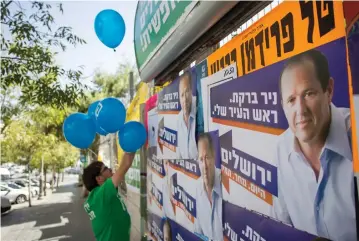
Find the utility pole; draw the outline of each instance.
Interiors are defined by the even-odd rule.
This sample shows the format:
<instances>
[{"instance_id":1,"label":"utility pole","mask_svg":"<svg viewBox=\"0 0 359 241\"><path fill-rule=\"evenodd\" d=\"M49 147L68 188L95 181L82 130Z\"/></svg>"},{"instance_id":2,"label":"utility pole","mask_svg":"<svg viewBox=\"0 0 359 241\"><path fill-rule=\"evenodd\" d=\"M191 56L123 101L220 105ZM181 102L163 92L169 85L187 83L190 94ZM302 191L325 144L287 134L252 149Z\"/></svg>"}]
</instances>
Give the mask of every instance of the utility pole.
<instances>
[{"instance_id":1,"label":"utility pole","mask_svg":"<svg viewBox=\"0 0 359 241\"><path fill-rule=\"evenodd\" d=\"M44 159L43 154L41 158L41 163L40 178L40 183L38 200L41 200L42 199L43 187L43 182L44 166Z\"/></svg>"},{"instance_id":2,"label":"utility pole","mask_svg":"<svg viewBox=\"0 0 359 241\"><path fill-rule=\"evenodd\" d=\"M113 137L114 134L110 134L108 135L109 137L108 143L109 147L109 157L110 161L109 166L112 170L114 162L113 159L113 147L112 143Z\"/></svg>"},{"instance_id":3,"label":"utility pole","mask_svg":"<svg viewBox=\"0 0 359 241\"><path fill-rule=\"evenodd\" d=\"M129 83L130 99L130 103L133 100L134 96L134 91L135 93L134 86L134 76L132 70L129 74Z\"/></svg>"},{"instance_id":4,"label":"utility pole","mask_svg":"<svg viewBox=\"0 0 359 241\"><path fill-rule=\"evenodd\" d=\"M28 163L28 183L29 181L28 186L28 197L29 207L32 207L31 196L31 180L30 165L30 160Z\"/></svg>"}]
</instances>

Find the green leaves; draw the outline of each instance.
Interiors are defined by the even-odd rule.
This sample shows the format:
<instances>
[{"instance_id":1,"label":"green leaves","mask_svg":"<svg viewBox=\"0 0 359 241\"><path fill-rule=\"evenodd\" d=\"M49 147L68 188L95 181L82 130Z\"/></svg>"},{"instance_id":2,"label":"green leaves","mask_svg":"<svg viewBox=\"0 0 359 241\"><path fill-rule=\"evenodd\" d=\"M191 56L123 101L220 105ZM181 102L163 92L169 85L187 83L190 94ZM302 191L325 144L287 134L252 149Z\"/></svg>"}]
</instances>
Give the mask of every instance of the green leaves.
<instances>
[{"instance_id":1,"label":"green leaves","mask_svg":"<svg viewBox=\"0 0 359 241\"><path fill-rule=\"evenodd\" d=\"M2 136L2 151L1 153L2 161L9 161L21 164L26 164L30 163L31 168L40 168L41 160L43 157L47 166L51 166L55 168L63 168L75 162L79 157L79 150L78 150L67 143L62 134L62 124L66 116L66 110L49 107L37 107L25 111L18 120L12 120L5 130Z\"/></svg>"},{"instance_id":2,"label":"green leaves","mask_svg":"<svg viewBox=\"0 0 359 241\"><path fill-rule=\"evenodd\" d=\"M21 95L19 95L20 104L31 104L49 105L64 108L64 106L76 106L78 99L83 96L85 87L81 82L82 73L80 69L67 70L56 64L54 59L56 54L50 50L56 48L60 51L65 51L68 46L74 46L87 43L72 32L72 28L67 26L61 26L56 29L55 20L51 12L54 4L50 4L36 1L31 2L31 10L23 8L20 1L1 1L1 22L4 29L0 35L2 55L1 60L1 87L4 91L15 86L21 87ZM63 9L62 4L57 4L56 9L63 14ZM65 81L69 84L65 86L60 85L60 81ZM31 15L27 14L31 11ZM6 35L3 33L10 33Z\"/></svg>"}]
</instances>

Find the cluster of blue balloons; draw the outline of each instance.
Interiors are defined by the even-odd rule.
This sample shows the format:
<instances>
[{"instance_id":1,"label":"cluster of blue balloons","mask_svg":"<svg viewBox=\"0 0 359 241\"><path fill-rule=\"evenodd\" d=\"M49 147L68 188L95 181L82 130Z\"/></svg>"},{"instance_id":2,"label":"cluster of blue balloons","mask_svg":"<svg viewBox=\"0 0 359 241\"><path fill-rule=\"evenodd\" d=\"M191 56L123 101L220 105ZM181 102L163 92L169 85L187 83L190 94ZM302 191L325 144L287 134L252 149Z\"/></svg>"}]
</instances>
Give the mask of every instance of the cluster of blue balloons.
<instances>
[{"instance_id":1,"label":"cluster of blue balloons","mask_svg":"<svg viewBox=\"0 0 359 241\"><path fill-rule=\"evenodd\" d=\"M147 138L147 133L142 123L134 121L125 122L126 116L126 110L122 102L116 98L110 97L93 103L89 106L87 114L81 113L74 113L66 118L63 124L63 132L66 139L69 143L78 148L85 149L91 146L97 134L105 136L110 133L114 133L118 132L119 143L122 149L126 152L134 152L143 146Z\"/></svg>"},{"instance_id":2,"label":"cluster of blue balloons","mask_svg":"<svg viewBox=\"0 0 359 241\"><path fill-rule=\"evenodd\" d=\"M108 9L102 11L96 16L94 24L95 33L101 42L108 47L114 49L119 46L123 39L125 34L126 29L124 20L120 14L114 10Z\"/></svg>"}]
</instances>

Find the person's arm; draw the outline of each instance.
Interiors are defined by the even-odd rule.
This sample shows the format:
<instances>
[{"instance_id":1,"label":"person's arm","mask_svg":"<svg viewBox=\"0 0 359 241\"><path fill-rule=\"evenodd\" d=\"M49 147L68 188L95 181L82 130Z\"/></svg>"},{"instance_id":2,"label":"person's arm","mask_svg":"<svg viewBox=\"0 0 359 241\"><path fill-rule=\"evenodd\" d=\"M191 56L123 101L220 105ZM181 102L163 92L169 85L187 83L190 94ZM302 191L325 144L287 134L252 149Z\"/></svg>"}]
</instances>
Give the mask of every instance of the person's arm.
<instances>
[{"instance_id":1,"label":"person's arm","mask_svg":"<svg viewBox=\"0 0 359 241\"><path fill-rule=\"evenodd\" d=\"M112 177L112 181L115 187L117 188L122 180L124 180L126 174L128 170L131 166L133 162L134 156L135 158L135 153L124 153L122 157L121 163L119 167L113 175Z\"/></svg>"}]
</instances>

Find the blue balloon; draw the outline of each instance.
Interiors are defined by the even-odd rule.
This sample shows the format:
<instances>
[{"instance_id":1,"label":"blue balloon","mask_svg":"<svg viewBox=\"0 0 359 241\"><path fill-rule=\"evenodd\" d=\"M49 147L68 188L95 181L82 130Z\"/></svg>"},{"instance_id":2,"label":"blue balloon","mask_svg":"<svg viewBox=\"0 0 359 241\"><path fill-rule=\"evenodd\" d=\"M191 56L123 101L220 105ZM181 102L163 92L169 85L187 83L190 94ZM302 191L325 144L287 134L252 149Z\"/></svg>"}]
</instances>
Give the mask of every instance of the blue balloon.
<instances>
[{"instance_id":1,"label":"blue balloon","mask_svg":"<svg viewBox=\"0 0 359 241\"><path fill-rule=\"evenodd\" d=\"M145 144L147 137L147 133L145 128L142 123L134 121L130 121L126 123L125 123L122 129L118 132L119 143L122 149L126 152L135 152Z\"/></svg>"},{"instance_id":2,"label":"blue balloon","mask_svg":"<svg viewBox=\"0 0 359 241\"><path fill-rule=\"evenodd\" d=\"M96 132L100 135L105 136L109 133L107 132L101 128L97 122L95 123L96 125Z\"/></svg>"},{"instance_id":3,"label":"blue balloon","mask_svg":"<svg viewBox=\"0 0 359 241\"><path fill-rule=\"evenodd\" d=\"M106 136L108 133L101 128L97 122L96 117L96 111L98 103L100 103L100 101L96 101L91 104L90 105L88 109L88 113L87 114L92 118L95 123L96 127L96 131L99 135Z\"/></svg>"},{"instance_id":4,"label":"blue balloon","mask_svg":"<svg viewBox=\"0 0 359 241\"><path fill-rule=\"evenodd\" d=\"M67 141L74 146L78 148L85 149L89 147L93 142L95 138L96 134L96 128L95 124L91 118L91 117L86 114L80 113L74 113L66 118L63 124L63 130L64 136Z\"/></svg>"},{"instance_id":5,"label":"blue balloon","mask_svg":"<svg viewBox=\"0 0 359 241\"><path fill-rule=\"evenodd\" d=\"M95 120L96 120L96 116L95 114L98 103L100 103L100 101L96 101L92 103L91 103L88 108L88 115Z\"/></svg>"},{"instance_id":6,"label":"blue balloon","mask_svg":"<svg viewBox=\"0 0 359 241\"><path fill-rule=\"evenodd\" d=\"M124 20L120 14L114 10L108 9L102 11L96 16L94 24L95 31L97 36L103 44L108 47L113 49L120 45L124 37L126 28Z\"/></svg>"},{"instance_id":7,"label":"blue balloon","mask_svg":"<svg viewBox=\"0 0 359 241\"><path fill-rule=\"evenodd\" d=\"M97 123L105 132L110 133L114 133L118 131L123 127L126 117L126 110L124 106L121 101L116 98L111 97L109 98L103 99L97 106L96 113L96 117Z\"/></svg>"}]
</instances>

